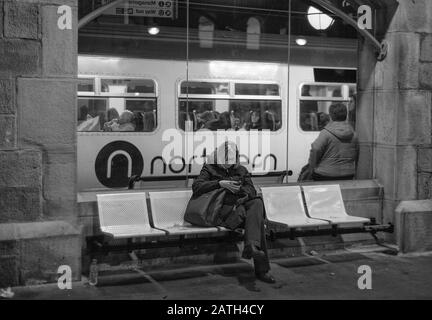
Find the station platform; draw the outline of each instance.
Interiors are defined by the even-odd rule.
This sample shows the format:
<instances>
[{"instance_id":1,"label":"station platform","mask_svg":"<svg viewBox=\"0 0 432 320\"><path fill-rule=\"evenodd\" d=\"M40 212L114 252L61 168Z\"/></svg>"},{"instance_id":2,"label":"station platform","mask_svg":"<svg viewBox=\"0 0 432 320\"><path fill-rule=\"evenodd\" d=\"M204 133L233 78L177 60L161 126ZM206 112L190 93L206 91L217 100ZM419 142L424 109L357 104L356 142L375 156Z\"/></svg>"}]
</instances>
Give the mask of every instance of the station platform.
<instances>
[{"instance_id":1,"label":"station platform","mask_svg":"<svg viewBox=\"0 0 432 320\"><path fill-rule=\"evenodd\" d=\"M98 278L100 283L97 287L89 286L85 277L79 282L74 282L71 290L59 290L56 284L43 284L12 288L15 299L64 300L74 299L95 300L144 300L197 299L201 300L234 299L254 300L269 299L275 300L284 299L321 299L432 299L432 279L429 274L432 267L432 253L404 255L394 255L386 249L376 246L360 246L354 249L330 251L311 256L278 259L271 262L272 273L278 281L274 284L266 284L255 279L251 265L244 261L228 264L217 264L210 266L195 266L178 269L125 276L120 280L112 275ZM372 289L360 290L356 284L360 275L357 268L362 265L370 266L372 273Z\"/></svg>"}]
</instances>

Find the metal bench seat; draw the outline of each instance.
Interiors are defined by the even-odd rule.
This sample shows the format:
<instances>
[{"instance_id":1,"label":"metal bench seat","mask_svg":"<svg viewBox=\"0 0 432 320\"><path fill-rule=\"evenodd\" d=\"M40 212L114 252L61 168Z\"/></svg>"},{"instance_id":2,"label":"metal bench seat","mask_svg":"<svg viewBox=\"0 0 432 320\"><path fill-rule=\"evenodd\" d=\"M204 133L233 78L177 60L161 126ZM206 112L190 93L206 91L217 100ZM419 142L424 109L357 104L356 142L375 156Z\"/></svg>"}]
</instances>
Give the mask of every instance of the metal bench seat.
<instances>
[{"instance_id":1,"label":"metal bench seat","mask_svg":"<svg viewBox=\"0 0 432 320\"><path fill-rule=\"evenodd\" d=\"M149 195L151 207L151 212L153 220L153 226L158 229L166 231L170 235L178 235L199 234L216 233L222 231L219 227L204 227L194 226L189 223L184 221L184 215L188 202L192 195L192 190L185 190L183 191L171 191L149 192Z\"/></svg>"},{"instance_id":2,"label":"metal bench seat","mask_svg":"<svg viewBox=\"0 0 432 320\"><path fill-rule=\"evenodd\" d=\"M302 186L304 192L306 203L310 217L327 221L331 223L342 227L346 226L363 225L366 223L370 223L370 219L366 218L348 215L346 212L339 185L322 185L318 186Z\"/></svg>"},{"instance_id":3,"label":"metal bench seat","mask_svg":"<svg viewBox=\"0 0 432 320\"><path fill-rule=\"evenodd\" d=\"M117 226L108 226L100 229L105 233L115 238L125 238L142 237L163 236L167 233L158 229L150 228L145 226L127 225L121 225Z\"/></svg>"},{"instance_id":4,"label":"metal bench seat","mask_svg":"<svg viewBox=\"0 0 432 320\"><path fill-rule=\"evenodd\" d=\"M98 211L101 231L106 234L115 238L147 237L162 236L167 234L163 231L152 228L150 224L146 202L146 195L144 191L139 193L97 194Z\"/></svg>"},{"instance_id":5,"label":"metal bench seat","mask_svg":"<svg viewBox=\"0 0 432 320\"><path fill-rule=\"evenodd\" d=\"M280 187L261 187L261 190L264 202L267 218L268 220L283 224L290 228L302 228L330 226L328 222L307 217L304 207L300 187L298 186L282 186Z\"/></svg>"}]
</instances>

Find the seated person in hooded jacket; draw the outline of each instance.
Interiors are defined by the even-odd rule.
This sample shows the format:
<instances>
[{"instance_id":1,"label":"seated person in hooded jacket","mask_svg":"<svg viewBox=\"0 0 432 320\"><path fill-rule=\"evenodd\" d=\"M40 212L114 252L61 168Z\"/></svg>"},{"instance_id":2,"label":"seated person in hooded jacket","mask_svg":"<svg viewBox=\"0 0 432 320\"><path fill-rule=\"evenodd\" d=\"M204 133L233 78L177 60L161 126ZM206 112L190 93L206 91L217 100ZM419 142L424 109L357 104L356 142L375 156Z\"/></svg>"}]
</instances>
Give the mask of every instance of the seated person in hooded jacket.
<instances>
[{"instance_id":1,"label":"seated person in hooded jacket","mask_svg":"<svg viewBox=\"0 0 432 320\"><path fill-rule=\"evenodd\" d=\"M329 111L331 120L320 133L316 140L312 143L310 152L309 163L310 169L312 173L312 179L316 181L331 180L346 180L353 179L356 171L356 163L358 159L358 142L356 134L351 125L346 121L347 117L347 107L342 103L337 103L330 106Z\"/></svg>"},{"instance_id":2,"label":"seated person in hooded jacket","mask_svg":"<svg viewBox=\"0 0 432 320\"><path fill-rule=\"evenodd\" d=\"M264 207L262 199L257 197L256 191L252 181L251 176L247 169L239 163L239 153L236 144L232 142L225 142L218 147L209 159L213 164L204 164L199 175L195 180L192 186L194 196L198 196L219 188L225 188L227 191L223 200L223 206L219 213L222 222L221 226L231 229L245 228L245 244L243 254L243 258L249 259L253 258L254 262L256 277L263 281L271 283L275 282L274 278L268 273L270 269L265 239L264 224Z\"/></svg>"}]
</instances>

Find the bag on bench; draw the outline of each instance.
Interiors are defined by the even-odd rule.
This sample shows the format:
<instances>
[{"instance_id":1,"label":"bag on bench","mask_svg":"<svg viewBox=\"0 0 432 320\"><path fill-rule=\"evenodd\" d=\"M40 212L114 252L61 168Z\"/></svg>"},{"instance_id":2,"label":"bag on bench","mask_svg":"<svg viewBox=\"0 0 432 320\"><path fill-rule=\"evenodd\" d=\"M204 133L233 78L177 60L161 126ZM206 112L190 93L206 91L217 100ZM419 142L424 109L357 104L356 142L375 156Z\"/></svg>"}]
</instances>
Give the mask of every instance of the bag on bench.
<instances>
[{"instance_id":1,"label":"bag on bench","mask_svg":"<svg viewBox=\"0 0 432 320\"><path fill-rule=\"evenodd\" d=\"M225 196L226 190L222 188L220 188L206 193L196 197L192 196L188 203L185 211L184 220L194 225L204 227L212 227L220 225L222 221L219 214L221 209L223 205L223 201Z\"/></svg>"}]
</instances>

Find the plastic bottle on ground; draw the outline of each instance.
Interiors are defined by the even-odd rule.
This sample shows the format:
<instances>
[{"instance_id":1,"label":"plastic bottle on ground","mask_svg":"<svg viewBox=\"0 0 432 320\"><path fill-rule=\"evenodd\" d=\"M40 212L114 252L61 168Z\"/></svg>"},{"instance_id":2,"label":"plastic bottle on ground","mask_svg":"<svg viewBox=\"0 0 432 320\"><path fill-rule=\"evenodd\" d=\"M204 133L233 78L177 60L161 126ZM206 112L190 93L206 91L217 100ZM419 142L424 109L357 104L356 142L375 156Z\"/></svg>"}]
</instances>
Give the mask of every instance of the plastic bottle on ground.
<instances>
[{"instance_id":1,"label":"plastic bottle on ground","mask_svg":"<svg viewBox=\"0 0 432 320\"><path fill-rule=\"evenodd\" d=\"M97 260L95 259L93 259L90 266L89 276L88 283L93 286L94 286L97 284L98 280L98 271Z\"/></svg>"}]
</instances>

